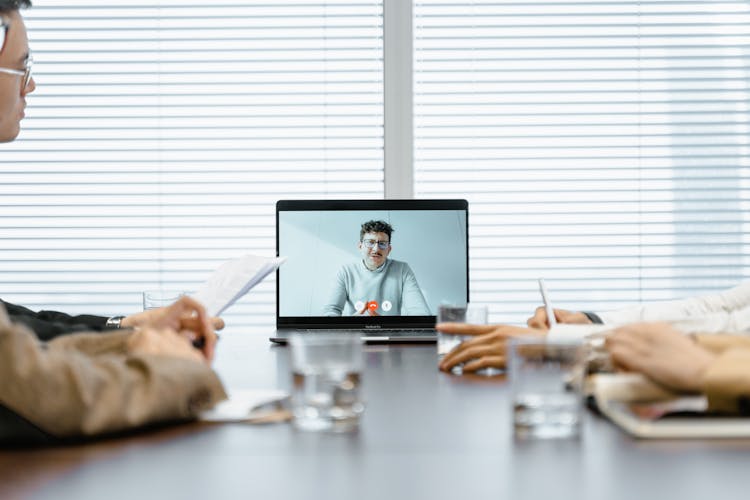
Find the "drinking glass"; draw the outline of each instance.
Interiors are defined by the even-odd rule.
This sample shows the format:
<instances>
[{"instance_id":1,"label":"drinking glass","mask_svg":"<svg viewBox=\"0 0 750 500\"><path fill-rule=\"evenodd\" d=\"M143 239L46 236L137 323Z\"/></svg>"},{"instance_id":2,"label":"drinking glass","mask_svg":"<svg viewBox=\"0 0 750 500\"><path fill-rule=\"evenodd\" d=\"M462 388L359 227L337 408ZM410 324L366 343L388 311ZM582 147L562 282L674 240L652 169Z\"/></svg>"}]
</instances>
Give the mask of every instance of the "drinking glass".
<instances>
[{"instance_id":1,"label":"drinking glass","mask_svg":"<svg viewBox=\"0 0 750 500\"><path fill-rule=\"evenodd\" d=\"M585 364L585 347L579 344L546 342L544 338L516 338L509 341L509 369L512 392L514 429L516 437L525 438L574 438L579 436L583 406L582 388Z\"/></svg>"},{"instance_id":2,"label":"drinking glass","mask_svg":"<svg viewBox=\"0 0 750 500\"><path fill-rule=\"evenodd\" d=\"M182 296L188 294L184 291L166 290L147 290L142 293L143 301L143 309L144 311L168 306L174 303Z\"/></svg>"},{"instance_id":3,"label":"drinking glass","mask_svg":"<svg viewBox=\"0 0 750 500\"><path fill-rule=\"evenodd\" d=\"M437 322L442 323L450 322L453 323L462 323L478 325L483 325L487 323L487 308L485 305L473 304L441 304L438 309ZM438 364L444 356L457 347L464 341L475 337L474 336L453 334L445 332L437 331L437 344ZM456 375L464 374L462 365L457 365L452 368L451 372ZM481 374L487 374L485 369Z\"/></svg>"},{"instance_id":4,"label":"drinking glass","mask_svg":"<svg viewBox=\"0 0 750 500\"><path fill-rule=\"evenodd\" d=\"M364 410L360 392L361 374L363 365L362 342L357 334L295 334L290 338L292 381L292 410L294 418L293 423L296 428L307 431L321 431L344 432L355 430L358 426L360 417Z\"/></svg>"}]
</instances>

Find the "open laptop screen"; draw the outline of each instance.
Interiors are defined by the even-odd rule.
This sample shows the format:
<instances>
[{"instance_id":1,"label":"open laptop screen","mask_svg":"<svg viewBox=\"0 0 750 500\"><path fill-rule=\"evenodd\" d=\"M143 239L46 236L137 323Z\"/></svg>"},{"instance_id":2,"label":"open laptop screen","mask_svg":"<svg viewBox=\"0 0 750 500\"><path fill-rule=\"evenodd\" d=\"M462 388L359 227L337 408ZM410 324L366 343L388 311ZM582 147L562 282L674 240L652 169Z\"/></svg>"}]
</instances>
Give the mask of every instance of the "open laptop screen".
<instances>
[{"instance_id":1,"label":"open laptop screen","mask_svg":"<svg viewBox=\"0 0 750 500\"><path fill-rule=\"evenodd\" d=\"M434 325L437 306L441 303L465 303L468 298L468 205L465 200L286 200L277 202L277 254L288 258L277 274L277 327L353 327L364 326L413 327Z\"/></svg>"}]
</instances>

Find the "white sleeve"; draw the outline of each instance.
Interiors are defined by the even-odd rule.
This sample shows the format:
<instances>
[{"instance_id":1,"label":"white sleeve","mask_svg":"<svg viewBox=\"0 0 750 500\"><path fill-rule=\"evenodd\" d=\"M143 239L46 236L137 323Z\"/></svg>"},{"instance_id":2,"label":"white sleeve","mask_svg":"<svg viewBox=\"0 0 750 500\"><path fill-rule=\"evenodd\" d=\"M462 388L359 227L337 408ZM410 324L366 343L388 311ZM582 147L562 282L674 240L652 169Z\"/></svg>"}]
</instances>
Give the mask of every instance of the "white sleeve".
<instances>
[{"instance_id":1,"label":"white sleeve","mask_svg":"<svg viewBox=\"0 0 750 500\"><path fill-rule=\"evenodd\" d=\"M616 311L603 312L598 314L605 324L624 324L645 321L665 321L695 325L702 325L706 332L719 331L743 331L750 330L750 282L744 282L737 286L721 293L678 300L640 305Z\"/></svg>"},{"instance_id":2,"label":"white sleeve","mask_svg":"<svg viewBox=\"0 0 750 500\"><path fill-rule=\"evenodd\" d=\"M729 312L720 312L694 317L687 317L682 319L669 321L673 326L684 333L688 334L701 333L705 334L720 333L742 333L746 334L750 333L750 307Z\"/></svg>"}]
</instances>

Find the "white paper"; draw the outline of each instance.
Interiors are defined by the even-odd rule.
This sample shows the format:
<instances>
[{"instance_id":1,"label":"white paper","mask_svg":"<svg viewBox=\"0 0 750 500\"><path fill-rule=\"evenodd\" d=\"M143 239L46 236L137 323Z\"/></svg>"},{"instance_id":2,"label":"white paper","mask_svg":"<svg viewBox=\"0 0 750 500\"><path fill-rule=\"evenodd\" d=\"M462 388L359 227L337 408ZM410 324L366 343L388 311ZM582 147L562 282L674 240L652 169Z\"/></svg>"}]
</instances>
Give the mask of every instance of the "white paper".
<instances>
[{"instance_id":1,"label":"white paper","mask_svg":"<svg viewBox=\"0 0 750 500\"><path fill-rule=\"evenodd\" d=\"M253 412L264 406L276 403L280 404L289 396L286 392L279 390L272 390L261 389L257 390L229 390L229 399L219 403L212 409L202 413L199 420L213 422L235 422L248 420L253 416Z\"/></svg>"},{"instance_id":2,"label":"white paper","mask_svg":"<svg viewBox=\"0 0 750 500\"><path fill-rule=\"evenodd\" d=\"M192 297L203 304L210 316L218 316L272 272L276 270L286 259L286 257L279 257L271 258L252 255L247 255L228 261L219 266L199 290L194 293Z\"/></svg>"}]
</instances>

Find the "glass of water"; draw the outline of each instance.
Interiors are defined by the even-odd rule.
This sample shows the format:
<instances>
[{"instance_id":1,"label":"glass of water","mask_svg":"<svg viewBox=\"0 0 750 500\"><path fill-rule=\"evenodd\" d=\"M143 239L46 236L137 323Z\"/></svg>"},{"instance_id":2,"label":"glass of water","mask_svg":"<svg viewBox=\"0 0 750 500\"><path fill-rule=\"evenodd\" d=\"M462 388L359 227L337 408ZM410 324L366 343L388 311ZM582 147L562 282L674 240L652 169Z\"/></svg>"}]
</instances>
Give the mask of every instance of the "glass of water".
<instances>
[{"instance_id":1,"label":"glass of water","mask_svg":"<svg viewBox=\"0 0 750 500\"><path fill-rule=\"evenodd\" d=\"M360 392L361 374L363 365L362 342L358 335L314 333L293 335L290 339L292 380L292 408L294 426L300 430L313 431L347 432L358 428L360 415L365 411Z\"/></svg>"},{"instance_id":2,"label":"glass of water","mask_svg":"<svg viewBox=\"0 0 750 500\"><path fill-rule=\"evenodd\" d=\"M178 300L182 296L187 294L188 292L171 290L147 290L142 293L143 301L143 311L169 306Z\"/></svg>"},{"instance_id":3,"label":"glass of water","mask_svg":"<svg viewBox=\"0 0 750 500\"><path fill-rule=\"evenodd\" d=\"M487 323L487 308L485 305L473 304L440 304L438 308L437 323L462 323L478 325L483 325ZM465 335L459 335L438 331L437 334L437 344L438 364L443 357L459 345L464 341L473 338L473 336ZM456 375L461 375L463 370L461 365L457 365L452 368L451 372Z\"/></svg>"},{"instance_id":4,"label":"glass of water","mask_svg":"<svg viewBox=\"0 0 750 500\"><path fill-rule=\"evenodd\" d=\"M580 435L581 419L583 408L582 388L585 364L585 347L578 344L546 342L544 338L515 338L510 340L508 352L509 356L508 364L513 398L513 416L515 435L521 438L574 438Z\"/></svg>"}]
</instances>

